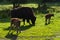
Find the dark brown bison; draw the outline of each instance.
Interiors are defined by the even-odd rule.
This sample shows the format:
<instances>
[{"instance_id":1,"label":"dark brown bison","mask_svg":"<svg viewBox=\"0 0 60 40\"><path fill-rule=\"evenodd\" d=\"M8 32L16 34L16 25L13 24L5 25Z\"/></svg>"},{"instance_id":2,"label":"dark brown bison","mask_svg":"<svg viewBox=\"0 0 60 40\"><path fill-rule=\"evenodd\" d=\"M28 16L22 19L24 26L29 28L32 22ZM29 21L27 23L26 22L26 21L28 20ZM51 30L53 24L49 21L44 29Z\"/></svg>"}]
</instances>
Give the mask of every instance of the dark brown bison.
<instances>
[{"instance_id":1,"label":"dark brown bison","mask_svg":"<svg viewBox=\"0 0 60 40\"><path fill-rule=\"evenodd\" d=\"M26 19L29 24L30 24L29 20L31 20L32 24L35 25L36 18L32 9L28 7L23 7L19 8L19 7L12 10L11 11L11 18L22 18L24 23Z\"/></svg>"},{"instance_id":2,"label":"dark brown bison","mask_svg":"<svg viewBox=\"0 0 60 40\"><path fill-rule=\"evenodd\" d=\"M47 26L47 21L49 25L50 23L51 17L55 15L53 14L46 14L45 17L45 23Z\"/></svg>"}]
</instances>

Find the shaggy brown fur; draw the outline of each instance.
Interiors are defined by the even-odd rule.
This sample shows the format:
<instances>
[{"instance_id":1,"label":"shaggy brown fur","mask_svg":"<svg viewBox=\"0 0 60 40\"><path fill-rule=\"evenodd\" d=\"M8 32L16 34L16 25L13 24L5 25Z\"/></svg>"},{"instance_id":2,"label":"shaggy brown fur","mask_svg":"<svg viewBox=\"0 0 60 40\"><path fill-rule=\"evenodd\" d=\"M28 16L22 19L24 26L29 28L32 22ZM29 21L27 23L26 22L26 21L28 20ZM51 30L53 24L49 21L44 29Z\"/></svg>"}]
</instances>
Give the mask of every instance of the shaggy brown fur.
<instances>
[{"instance_id":1,"label":"shaggy brown fur","mask_svg":"<svg viewBox=\"0 0 60 40\"><path fill-rule=\"evenodd\" d=\"M51 17L55 15L53 14L46 14L45 17L45 24L50 24Z\"/></svg>"},{"instance_id":2,"label":"shaggy brown fur","mask_svg":"<svg viewBox=\"0 0 60 40\"><path fill-rule=\"evenodd\" d=\"M14 30L15 28L17 32L17 34L20 27L20 22L19 18L11 18L11 25L10 32L13 27Z\"/></svg>"}]
</instances>

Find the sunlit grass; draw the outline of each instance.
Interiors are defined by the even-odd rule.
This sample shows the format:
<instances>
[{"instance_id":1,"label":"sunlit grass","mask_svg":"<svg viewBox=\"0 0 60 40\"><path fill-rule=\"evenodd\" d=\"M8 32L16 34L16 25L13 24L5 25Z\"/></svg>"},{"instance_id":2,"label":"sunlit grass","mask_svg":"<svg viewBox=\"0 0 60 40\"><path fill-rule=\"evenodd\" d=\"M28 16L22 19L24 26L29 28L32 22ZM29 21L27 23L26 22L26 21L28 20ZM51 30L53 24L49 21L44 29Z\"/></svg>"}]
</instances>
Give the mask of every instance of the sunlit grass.
<instances>
[{"instance_id":1,"label":"sunlit grass","mask_svg":"<svg viewBox=\"0 0 60 40\"><path fill-rule=\"evenodd\" d=\"M47 25L45 25L45 23L44 14L42 18L40 15L35 15L37 16L36 25L31 27L31 28L24 30L18 35L19 37L22 36L28 36L26 37L31 36L39 36L43 38L44 39L43 37L48 36L56 36L57 31L59 34L60 32L60 26L58 25L60 25L59 21L60 23L60 19L58 15L59 14L55 14L55 18L54 16L51 20L51 24ZM9 30L3 30L9 27L10 26L10 22L1 23L0 21L0 37L5 38L5 37L7 34ZM30 25L26 23L26 25L24 26ZM28 37L27 39L29 39ZM25 37L25 39L26 39L26 38ZM33 39L34 39L34 38L33 37ZM38 37L38 39L39 39L39 38Z\"/></svg>"},{"instance_id":2,"label":"sunlit grass","mask_svg":"<svg viewBox=\"0 0 60 40\"><path fill-rule=\"evenodd\" d=\"M52 39L54 39L54 40L59 40L60 38L57 38L53 36L57 36L57 35L60 35L60 13L53 12L55 16L54 17L52 17L51 22L49 25L45 25L45 17L44 16L45 16L45 14L43 14L42 13L40 14L38 13L38 14L36 14L37 19L36 19L36 25L31 27L29 27L28 25L30 24L26 23L25 27L22 27L24 29L21 31L21 33L19 33L17 38L18 38L18 40L46 40L47 39L48 40L48 38L50 39L52 38ZM2 21L0 21L0 38L7 38L5 36L7 36L9 31L9 30L6 30L7 28L10 27L10 21L9 22L2 22ZM3 10L3 8L7 8L7 9L10 9L10 7L12 7L12 5L0 5L0 9L2 9ZM27 6L27 7L35 7L36 8L37 6L35 4L32 4L32 5L31 4L28 4L26 5L25 3L24 6ZM16 35L16 31L12 33ZM57 10L58 6L56 7L56 6L52 6L55 7ZM21 27L23 25L23 23L21 23ZM28 29L27 26L28 26ZM48 38L45 37L48 37ZM22 36L24 36L22 37ZM22 5L23 6L23 5ZM33 5L34 5L34 6ZM8 20L8 19L7 19ZM51 37L51 38L50 38ZM53 37L53 38L52 37ZM9 38L8 39L9 39ZM11 39L11 38L10 39Z\"/></svg>"}]
</instances>

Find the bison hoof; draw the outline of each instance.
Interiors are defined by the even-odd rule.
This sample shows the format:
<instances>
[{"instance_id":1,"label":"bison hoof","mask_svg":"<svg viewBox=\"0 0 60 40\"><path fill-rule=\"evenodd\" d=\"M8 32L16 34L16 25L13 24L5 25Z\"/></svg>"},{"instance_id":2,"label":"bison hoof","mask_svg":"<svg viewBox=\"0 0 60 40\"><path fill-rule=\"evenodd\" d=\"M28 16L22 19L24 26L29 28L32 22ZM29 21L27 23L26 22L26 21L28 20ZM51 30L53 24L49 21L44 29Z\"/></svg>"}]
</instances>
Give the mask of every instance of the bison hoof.
<instances>
[{"instance_id":1,"label":"bison hoof","mask_svg":"<svg viewBox=\"0 0 60 40\"><path fill-rule=\"evenodd\" d=\"M32 26L35 26L35 24L32 24Z\"/></svg>"},{"instance_id":2,"label":"bison hoof","mask_svg":"<svg viewBox=\"0 0 60 40\"><path fill-rule=\"evenodd\" d=\"M47 23L44 24L47 25Z\"/></svg>"},{"instance_id":3,"label":"bison hoof","mask_svg":"<svg viewBox=\"0 0 60 40\"><path fill-rule=\"evenodd\" d=\"M50 23L51 22L47 23L50 24Z\"/></svg>"}]
</instances>

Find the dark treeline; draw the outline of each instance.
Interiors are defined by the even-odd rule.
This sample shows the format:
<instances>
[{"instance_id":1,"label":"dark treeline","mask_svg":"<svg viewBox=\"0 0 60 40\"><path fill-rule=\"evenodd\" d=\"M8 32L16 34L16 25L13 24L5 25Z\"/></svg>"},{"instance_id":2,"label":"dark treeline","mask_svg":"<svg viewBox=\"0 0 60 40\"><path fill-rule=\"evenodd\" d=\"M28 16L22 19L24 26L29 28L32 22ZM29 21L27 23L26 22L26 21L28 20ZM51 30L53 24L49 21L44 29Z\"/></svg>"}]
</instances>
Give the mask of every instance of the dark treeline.
<instances>
[{"instance_id":1,"label":"dark treeline","mask_svg":"<svg viewBox=\"0 0 60 40\"><path fill-rule=\"evenodd\" d=\"M19 1L21 3L25 3L28 2L26 3L30 2L34 2L41 1L43 0L13 0L16 1L16 2ZM60 0L45 0L43 1L49 2L60 2ZM0 2L11 2L12 0L0 0Z\"/></svg>"},{"instance_id":2,"label":"dark treeline","mask_svg":"<svg viewBox=\"0 0 60 40\"><path fill-rule=\"evenodd\" d=\"M38 4L38 7L37 8L32 8L33 10L35 10L36 13L38 11L38 12L46 13L47 12L47 8L49 8L49 7L47 7L47 5L46 4L47 2L54 3L54 2L60 2L60 0L0 0L0 3L2 3L5 4L6 2L7 4L9 3L13 5L13 9L15 6L20 6L20 4L37 3ZM6 11L9 11L9 10L2 10L2 11L0 11L0 15L2 15L3 13L2 12L4 12L4 13L10 13ZM3 19L5 17L5 14L3 15ZM41 4L42 6L40 6ZM7 15L7 14L6 15ZM8 15L9 15L9 14Z\"/></svg>"}]
</instances>

